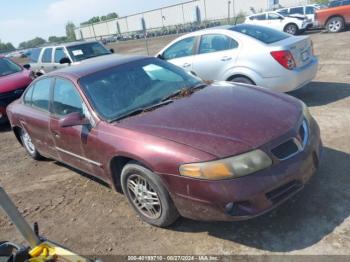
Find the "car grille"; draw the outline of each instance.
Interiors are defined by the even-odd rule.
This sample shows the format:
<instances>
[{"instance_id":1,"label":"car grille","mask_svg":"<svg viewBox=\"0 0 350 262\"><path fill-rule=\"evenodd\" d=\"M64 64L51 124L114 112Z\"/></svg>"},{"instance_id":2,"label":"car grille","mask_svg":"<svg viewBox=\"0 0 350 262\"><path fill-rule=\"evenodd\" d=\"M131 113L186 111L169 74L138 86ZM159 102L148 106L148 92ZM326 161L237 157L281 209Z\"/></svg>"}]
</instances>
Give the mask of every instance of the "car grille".
<instances>
[{"instance_id":1,"label":"car grille","mask_svg":"<svg viewBox=\"0 0 350 262\"><path fill-rule=\"evenodd\" d=\"M292 157L293 156L304 150L305 147L308 141L309 132L307 122L308 121L304 120L301 125L298 131L297 137L294 137L290 139L276 147L271 150L272 154L278 158L280 160L285 160Z\"/></svg>"},{"instance_id":2,"label":"car grille","mask_svg":"<svg viewBox=\"0 0 350 262\"><path fill-rule=\"evenodd\" d=\"M21 97L22 93L24 92L25 88L20 88L22 89L17 89L13 91L4 93L0 93L0 106L4 106L5 107L12 102L20 97Z\"/></svg>"},{"instance_id":3,"label":"car grille","mask_svg":"<svg viewBox=\"0 0 350 262\"><path fill-rule=\"evenodd\" d=\"M269 201L270 200L273 204L276 204L282 201L298 191L303 187L302 183L297 181L291 181L265 194L265 195Z\"/></svg>"}]
</instances>

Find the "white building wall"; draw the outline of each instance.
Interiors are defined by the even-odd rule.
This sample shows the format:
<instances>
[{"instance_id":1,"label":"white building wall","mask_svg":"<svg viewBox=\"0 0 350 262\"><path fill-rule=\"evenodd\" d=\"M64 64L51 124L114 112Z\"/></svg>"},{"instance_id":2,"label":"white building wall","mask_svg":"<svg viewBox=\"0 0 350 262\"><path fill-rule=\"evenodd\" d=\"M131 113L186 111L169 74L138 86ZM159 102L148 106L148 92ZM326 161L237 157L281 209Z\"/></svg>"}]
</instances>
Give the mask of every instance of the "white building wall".
<instances>
[{"instance_id":1,"label":"white building wall","mask_svg":"<svg viewBox=\"0 0 350 262\"><path fill-rule=\"evenodd\" d=\"M120 33L126 33L142 30L141 19L144 18L148 29L160 28L164 26L172 26L182 24L195 22L195 11L197 6L200 11L202 21L222 19L228 18L229 14L231 19L241 12L250 15L252 6L257 12L269 9L274 0L194 0L192 1L177 5L162 8L108 21L95 24L93 26L84 26L75 31L77 39L83 38L86 39L114 34L118 33L117 26L119 23ZM311 0L279 0L280 5L285 6L290 6L309 3Z\"/></svg>"}]
</instances>

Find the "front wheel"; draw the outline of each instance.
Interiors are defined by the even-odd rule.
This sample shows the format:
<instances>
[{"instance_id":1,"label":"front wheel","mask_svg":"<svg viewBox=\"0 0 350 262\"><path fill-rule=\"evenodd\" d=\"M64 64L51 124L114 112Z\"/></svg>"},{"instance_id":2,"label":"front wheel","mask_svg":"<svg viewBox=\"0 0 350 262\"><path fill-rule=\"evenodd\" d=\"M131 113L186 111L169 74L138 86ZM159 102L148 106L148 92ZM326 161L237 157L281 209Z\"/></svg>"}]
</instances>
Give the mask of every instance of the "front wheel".
<instances>
[{"instance_id":1,"label":"front wheel","mask_svg":"<svg viewBox=\"0 0 350 262\"><path fill-rule=\"evenodd\" d=\"M285 32L292 35L296 35L298 33L298 29L297 25L293 24L289 24L285 26L284 31Z\"/></svg>"},{"instance_id":2,"label":"front wheel","mask_svg":"<svg viewBox=\"0 0 350 262\"><path fill-rule=\"evenodd\" d=\"M141 218L148 223L160 227L165 227L170 225L176 221L179 216L178 212L168 192L163 185L159 177L148 169L134 162L131 162L124 167L122 171L121 178L122 189L130 204Z\"/></svg>"},{"instance_id":3,"label":"front wheel","mask_svg":"<svg viewBox=\"0 0 350 262\"><path fill-rule=\"evenodd\" d=\"M35 146L32 142L32 140L30 136L26 130L25 129L21 129L20 133L20 137L23 145L27 152L33 159L38 160L42 159L43 158L37 150Z\"/></svg>"},{"instance_id":4,"label":"front wheel","mask_svg":"<svg viewBox=\"0 0 350 262\"><path fill-rule=\"evenodd\" d=\"M327 22L326 27L327 31L331 33L336 33L341 31L344 27L344 22L343 18L339 17L333 17Z\"/></svg>"}]
</instances>

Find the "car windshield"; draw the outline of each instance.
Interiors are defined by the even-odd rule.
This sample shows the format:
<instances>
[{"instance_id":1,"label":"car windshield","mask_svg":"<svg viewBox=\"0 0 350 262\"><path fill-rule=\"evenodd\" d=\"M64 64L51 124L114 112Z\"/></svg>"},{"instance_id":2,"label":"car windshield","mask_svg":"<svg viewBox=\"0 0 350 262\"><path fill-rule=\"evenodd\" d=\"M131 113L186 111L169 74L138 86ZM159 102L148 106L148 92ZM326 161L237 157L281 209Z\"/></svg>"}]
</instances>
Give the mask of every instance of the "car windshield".
<instances>
[{"instance_id":1,"label":"car windshield","mask_svg":"<svg viewBox=\"0 0 350 262\"><path fill-rule=\"evenodd\" d=\"M74 62L82 61L82 60L98 56L110 54L112 53L101 44L101 43L97 42L93 42L91 43L85 43L72 46L68 46L67 49L71 57Z\"/></svg>"},{"instance_id":2,"label":"car windshield","mask_svg":"<svg viewBox=\"0 0 350 262\"><path fill-rule=\"evenodd\" d=\"M10 60L6 58L0 58L0 77L16 73L22 71L22 68L18 65Z\"/></svg>"},{"instance_id":3,"label":"car windshield","mask_svg":"<svg viewBox=\"0 0 350 262\"><path fill-rule=\"evenodd\" d=\"M291 37L290 35L267 27L260 26L254 25L242 24L233 27L228 30L230 30L238 32L247 35L256 39L266 44L269 44L277 42L288 38Z\"/></svg>"},{"instance_id":4,"label":"car windshield","mask_svg":"<svg viewBox=\"0 0 350 262\"><path fill-rule=\"evenodd\" d=\"M100 71L84 77L79 80L80 85L95 109L101 117L110 122L123 118L133 112L151 107L157 105L165 104L164 102L168 101L171 96L177 93L196 86L202 83L200 79L171 64L156 58L145 58Z\"/></svg>"}]
</instances>

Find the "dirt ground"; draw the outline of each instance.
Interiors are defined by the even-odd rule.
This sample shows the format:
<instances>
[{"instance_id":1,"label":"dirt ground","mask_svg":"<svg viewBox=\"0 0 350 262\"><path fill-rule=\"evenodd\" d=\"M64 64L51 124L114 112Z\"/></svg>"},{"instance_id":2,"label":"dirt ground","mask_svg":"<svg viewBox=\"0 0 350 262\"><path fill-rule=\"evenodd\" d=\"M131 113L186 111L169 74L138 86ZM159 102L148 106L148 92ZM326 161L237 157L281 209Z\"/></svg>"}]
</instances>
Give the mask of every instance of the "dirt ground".
<instances>
[{"instance_id":1,"label":"dirt ground","mask_svg":"<svg viewBox=\"0 0 350 262\"><path fill-rule=\"evenodd\" d=\"M350 254L350 79L350 31L337 34L311 33L315 50L320 59L320 66L317 78L307 86L290 94L303 100L310 108L311 112L320 125L324 147L324 152L320 167L316 175L302 192L279 208L261 217L249 221L229 223L207 223L181 219L169 229L162 229L150 226L137 218L124 197L105 186L80 173L53 161L35 162L27 156L7 126L0 127L0 183L8 192L29 222L39 221L41 233L50 239L63 244L82 254L89 255L116 254L243 254ZM0 211L0 238L18 242L22 239L4 214ZM122 53L145 53L144 42L139 40L112 45L116 51ZM152 39L149 44L152 55L169 41L168 38Z\"/></svg>"}]
</instances>

